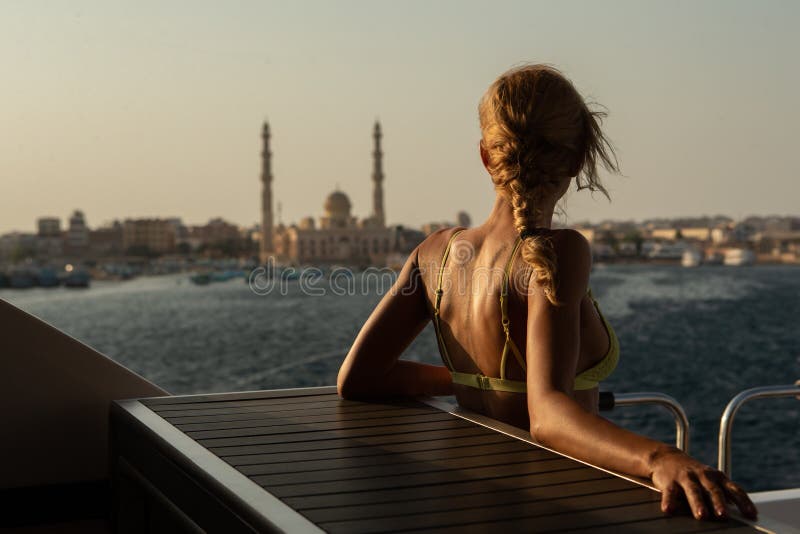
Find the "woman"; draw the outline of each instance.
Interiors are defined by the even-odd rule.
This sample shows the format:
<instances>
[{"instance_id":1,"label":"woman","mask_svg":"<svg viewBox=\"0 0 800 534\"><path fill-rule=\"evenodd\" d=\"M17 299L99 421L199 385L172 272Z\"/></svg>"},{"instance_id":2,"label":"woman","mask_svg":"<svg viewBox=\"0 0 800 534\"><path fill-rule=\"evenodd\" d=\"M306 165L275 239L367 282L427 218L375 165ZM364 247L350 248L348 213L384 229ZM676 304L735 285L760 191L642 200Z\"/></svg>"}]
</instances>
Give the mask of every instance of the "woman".
<instances>
[{"instance_id":1,"label":"woman","mask_svg":"<svg viewBox=\"0 0 800 534\"><path fill-rule=\"evenodd\" d=\"M597 177L598 164L616 172L615 154L600 128L601 112L591 111L572 84L555 68L535 64L506 72L492 84L480 102L480 156L497 192L493 210L484 225L468 229L448 229L432 234L410 255L391 292L384 297L361 330L338 374L338 391L345 398L455 394L461 406L530 431L534 441L597 466L650 479L662 493L661 507L666 514L677 510L683 493L696 518L726 517L726 500L735 503L746 517L755 518L757 510L744 491L719 471L700 463L676 448L620 428L598 415L598 383L613 371L618 357L618 341L588 289L591 255L589 243L574 229L551 229L554 207L575 178L576 186L607 194ZM445 367L397 359L431 319L435 327Z\"/></svg>"}]
</instances>

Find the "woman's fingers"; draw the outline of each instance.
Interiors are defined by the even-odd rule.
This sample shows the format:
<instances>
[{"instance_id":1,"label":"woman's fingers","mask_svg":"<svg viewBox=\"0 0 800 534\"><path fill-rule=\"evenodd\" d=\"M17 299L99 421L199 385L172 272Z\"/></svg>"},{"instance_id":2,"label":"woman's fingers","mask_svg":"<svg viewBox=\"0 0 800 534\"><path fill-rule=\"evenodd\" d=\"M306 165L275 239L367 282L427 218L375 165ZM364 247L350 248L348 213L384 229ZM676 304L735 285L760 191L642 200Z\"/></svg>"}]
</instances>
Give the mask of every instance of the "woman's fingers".
<instances>
[{"instance_id":1,"label":"woman's fingers","mask_svg":"<svg viewBox=\"0 0 800 534\"><path fill-rule=\"evenodd\" d=\"M678 508L678 502L680 495L679 485L672 483L662 491L661 508L662 512L667 513L674 513Z\"/></svg>"},{"instance_id":2,"label":"woman's fingers","mask_svg":"<svg viewBox=\"0 0 800 534\"><path fill-rule=\"evenodd\" d=\"M727 518L726 495L722 485L722 481L724 477L722 473L712 468L707 468L700 477L700 483L710 496L715 515L720 518Z\"/></svg>"},{"instance_id":3,"label":"woman's fingers","mask_svg":"<svg viewBox=\"0 0 800 534\"><path fill-rule=\"evenodd\" d=\"M703 491L700 485L693 476L687 474L681 483L693 514L696 519L705 519L709 517L708 511L705 502Z\"/></svg>"},{"instance_id":4,"label":"woman's fingers","mask_svg":"<svg viewBox=\"0 0 800 534\"><path fill-rule=\"evenodd\" d=\"M709 466L705 466L693 460L689 462L685 460L673 464L665 463L657 465L652 479L662 491L661 508L664 513L674 513L683 507L682 492L693 516L698 519L728 518L727 500L734 503L745 517L755 520L757 516L757 509L743 489L733 482L722 472Z\"/></svg>"},{"instance_id":5,"label":"woman's fingers","mask_svg":"<svg viewBox=\"0 0 800 534\"><path fill-rule=\"evenodd\" d=\"M750 519L757 519L757 509L750 499L746 492L734 482L726 479L723 485L723 487L726 493L733 501L745 516Z\"/></svg>"}]
</instances>

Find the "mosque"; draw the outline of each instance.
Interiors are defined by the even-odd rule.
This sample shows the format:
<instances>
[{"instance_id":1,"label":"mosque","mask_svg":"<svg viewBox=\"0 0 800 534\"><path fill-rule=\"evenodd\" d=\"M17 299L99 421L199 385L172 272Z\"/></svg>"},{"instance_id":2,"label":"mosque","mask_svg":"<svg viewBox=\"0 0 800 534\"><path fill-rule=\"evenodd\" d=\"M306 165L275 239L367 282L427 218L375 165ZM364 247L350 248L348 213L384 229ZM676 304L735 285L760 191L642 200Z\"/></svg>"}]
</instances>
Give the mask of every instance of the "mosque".
<instances>
[{"instance_id":1,"label":"mosque","mask_svg":"<svg viewBox=\"0 0 800 534\"><path fill-rule=\"evenodd\" d=\"M262 133L263 146L262 155L262 215L260 253L260 261L265 264L271 256L281 263L322 265L329 264L352 265L385 265L392 254L407 248L403 242L403 233L385 225L381 139L382 133L380 124L376 121L373 132L374 143L372 180L373 196L372 214L364 219L358 219L351 214L352 205L347 195L338 189L329 194L323 203L323 214L316 223L313 217L305 217L297 224L275 226L273 217L272 180L269 124L264 123Z\"/></svg>"}]
</instances>

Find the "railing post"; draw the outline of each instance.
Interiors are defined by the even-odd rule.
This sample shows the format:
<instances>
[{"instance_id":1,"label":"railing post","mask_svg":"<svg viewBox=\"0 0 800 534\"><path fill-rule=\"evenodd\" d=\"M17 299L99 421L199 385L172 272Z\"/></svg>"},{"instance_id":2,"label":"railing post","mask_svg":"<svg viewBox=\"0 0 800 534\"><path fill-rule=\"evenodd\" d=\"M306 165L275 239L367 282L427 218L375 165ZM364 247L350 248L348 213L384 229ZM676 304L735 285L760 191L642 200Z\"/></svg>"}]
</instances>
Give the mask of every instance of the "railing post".
<instances>
[{"instance_id":1,"label":"railing post","mask_svg":"<svg viewBox=\"0 0 800 534\"><path fill-rule=\"evenodd\" d=\"M732 429L735 416L741 406L745 403L758 398L765 398L786 397L800 394L800 379L792 385L767 386L752 388L742 391L731 399L724 410L720 420L720 428L718 438L718 469L726 474L728 478L732 478L732 462L731 443Z\"/></svg>"},{"instance_id":2,"label":"railing post","mask_svg":"<svg viewBox=\"0 0 800 534\"><path fill-rule=\"evenodd\" d=\"M611 410L617 406L635 405L642 404L654 404L662 406L666 408L672 413L676 427L676 447L689 454L690 437L689 421L683 408L677 400L670 396L659 392L641 392L616 394L609 392L600 392L600 409L604 411Z\"/></svg>"}]
</instances>

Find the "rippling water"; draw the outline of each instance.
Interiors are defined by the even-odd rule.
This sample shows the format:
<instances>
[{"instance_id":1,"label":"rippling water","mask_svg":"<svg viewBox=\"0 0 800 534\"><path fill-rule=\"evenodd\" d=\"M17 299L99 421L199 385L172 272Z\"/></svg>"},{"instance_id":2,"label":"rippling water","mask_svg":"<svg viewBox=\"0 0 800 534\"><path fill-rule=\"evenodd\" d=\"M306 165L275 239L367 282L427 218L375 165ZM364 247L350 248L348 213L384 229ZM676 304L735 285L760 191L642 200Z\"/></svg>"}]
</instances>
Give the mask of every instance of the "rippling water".
<instances>
[{"instance_id":1,"label":"rippling water","mask_svg":"<svg viewBox=\"0 0 800 534\"><path fill-rule=\"evenodd\" d=\"M308 296L292 283L285 294L256 295L240 280L196 287L183 276L144 278L122 283L95 283L90 290L40 289L25 291L0 290L0 297L38 316L174 393L215 392L334 384L343 354L379 299L378 294ZM672 266L607 266L592 273L592 289L621 342L621 360L616 372L600 388L617 392L660 391L676 397L687 411L692 427L692 453L706 463L716 466L716 441L719 417L727 401L740 390L761 385L789 384L800 378L800 268L788 266L708 267L689 269ZM734 427L733 476L750 491L800 486L800 401L792 398L756 401L741 408ZM658 408L623 407L605 416L626 427L665 441L674 441L672 418ZM441 364L431 327L410 346L404 358Z\"/></svg>"}]
</instances>

